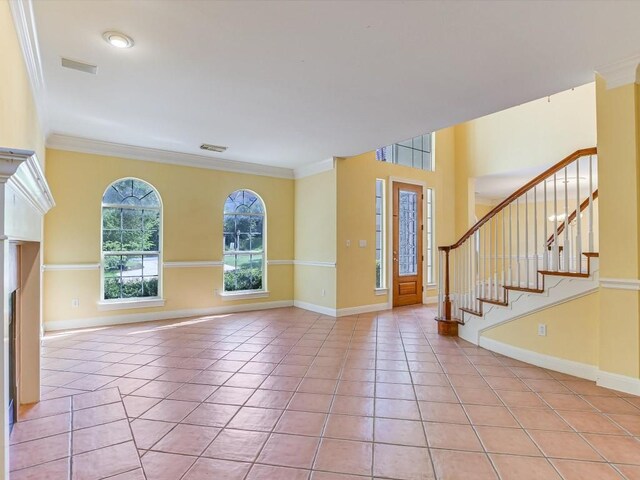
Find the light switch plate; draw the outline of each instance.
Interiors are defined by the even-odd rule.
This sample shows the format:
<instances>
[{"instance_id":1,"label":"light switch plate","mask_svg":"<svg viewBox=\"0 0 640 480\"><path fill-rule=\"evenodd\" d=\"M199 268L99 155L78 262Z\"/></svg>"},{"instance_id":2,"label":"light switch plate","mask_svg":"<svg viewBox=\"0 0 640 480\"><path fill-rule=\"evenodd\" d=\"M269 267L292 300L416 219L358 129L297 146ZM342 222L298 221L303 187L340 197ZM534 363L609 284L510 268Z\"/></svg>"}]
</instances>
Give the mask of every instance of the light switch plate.
<instances>
[{"instance_id":1,"label":"light switch plate","mask_svg":"<svg viewBox=\"0 0 640 480\"><path fill-rule=\"evenodd\" d=\"M366 247L367 245L367 241L365 240L359 240L359 247L362 248Z\"/></svg>"},{"instance_id":2,"label":"light switch plate","mask_svg":"<svg viewBox=\"0 0 640 480\"><path fill-rule=\"evenodd\" d=\"M546 324L538 324L538 335L541 336L546 336L547 334L547 328Z\"/></svg>"}]
</instances>

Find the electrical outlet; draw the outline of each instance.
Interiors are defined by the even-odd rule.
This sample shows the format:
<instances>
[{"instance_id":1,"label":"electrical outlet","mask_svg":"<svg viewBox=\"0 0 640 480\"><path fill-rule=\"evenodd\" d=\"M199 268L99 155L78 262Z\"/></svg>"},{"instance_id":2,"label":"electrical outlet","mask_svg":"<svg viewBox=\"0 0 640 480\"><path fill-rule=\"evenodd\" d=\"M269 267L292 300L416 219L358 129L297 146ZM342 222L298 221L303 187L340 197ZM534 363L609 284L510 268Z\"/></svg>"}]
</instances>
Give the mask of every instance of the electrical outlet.
<instances>
[{"instance_id":1,"label":"electrical outlet","mask_svg":"<svg viewBox=\"0 0 640 480\"><path fill-rule=\"evenodd\" d=\"M351 242L350 240L346 240L346 247L350 247L351 243Z\"/></svg>"},{"instance_id":2,"label":"electrical outlet","mask_svg":"<svg viewBox=\"0 0 640 480\"><path fill-rule=\"evenodd\" d=\"M79 300L78 298L74 298L73 300L72 298L71 304L72 308L78 308L79 306Z\"/></svg>"},{"instance_id":3,"label":"electrical outlet","mask_svg":"<svg viewBox=\"0 0 640 480\"><path fill-rule=\"evenodd\" d=\"M365 240L359 240L359 247L361 248L365 248L367 245L367 241Z\"/></svg>"},{"instance_id":4,"label":"electrical outlet","mask_svg":"<svg viewBox=\"0 0 640 480\"><path fill-rule=\"evenodd\" d=\"M547 328L546 324L538 324L538 336L546 336L547 334Z\"/></svg>"},{"instance_id":5,"label":"electrical outlet","mask_svg":"<svg viewBox=\"0 0 640 480\"><path fill-rule=\"evenodd\" d=\"M323 298L326 294L326 290L323 288L321 291L321 296L323 296Z\"/></svg>"}]
</instances>

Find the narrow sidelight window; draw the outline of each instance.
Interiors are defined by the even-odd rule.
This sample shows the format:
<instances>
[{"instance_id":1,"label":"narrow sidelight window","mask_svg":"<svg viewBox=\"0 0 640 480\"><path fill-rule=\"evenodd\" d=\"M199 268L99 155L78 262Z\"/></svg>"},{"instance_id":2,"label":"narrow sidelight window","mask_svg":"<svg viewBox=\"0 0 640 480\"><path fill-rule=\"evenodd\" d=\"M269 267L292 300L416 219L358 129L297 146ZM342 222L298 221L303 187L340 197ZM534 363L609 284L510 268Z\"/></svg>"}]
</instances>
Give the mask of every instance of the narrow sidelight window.
<instances>
[{"instance_id":1,"label":"narrow sidelight window","mask_svg":"<svg viewBox=\"0 0 640 480\"><path fill-rule=\"evenodd\" d=\"M385 288L386 282L385 253L385 234L386 230L385 225L385 180L381 179L376 179L375 204L375 216L376 220L375 224L376 232L375 243L376 241L375 259L376 288L380 289Z\"/></svg>"}]
</instances>

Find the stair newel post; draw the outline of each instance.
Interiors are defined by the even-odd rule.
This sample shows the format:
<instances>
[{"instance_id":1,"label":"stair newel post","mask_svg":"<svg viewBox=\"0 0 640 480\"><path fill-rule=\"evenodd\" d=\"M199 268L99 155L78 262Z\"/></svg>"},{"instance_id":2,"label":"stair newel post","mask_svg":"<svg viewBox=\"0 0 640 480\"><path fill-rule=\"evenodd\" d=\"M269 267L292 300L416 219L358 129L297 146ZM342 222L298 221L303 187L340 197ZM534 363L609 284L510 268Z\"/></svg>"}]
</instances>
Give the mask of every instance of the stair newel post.
<instances>
[{"instance_id":1,"label":"stair newel post","mask_svg":"<svg viewBox=\"0 0 640 480\"><path fill-rule=\"evenodd\" d=\"M444 264L444 297L442 305L443 313L443 319L449 321L451 320L451 311L450 290L449 259L450 247L439 247L442 252L443 250L445 259Z\"/></svg>"},{"instance_id":2,"label":"stair newel post","mask_svg":"<svg viewBox=\"0 0 640 480\"><path fill-rule=\"evenodd\" d=\"M444 278L443 268L444 264L443 259L443 253L441 249L438 249L438 318L442 318L443 314L444 286L443 278Z\"/></svg>"}]
</instances>

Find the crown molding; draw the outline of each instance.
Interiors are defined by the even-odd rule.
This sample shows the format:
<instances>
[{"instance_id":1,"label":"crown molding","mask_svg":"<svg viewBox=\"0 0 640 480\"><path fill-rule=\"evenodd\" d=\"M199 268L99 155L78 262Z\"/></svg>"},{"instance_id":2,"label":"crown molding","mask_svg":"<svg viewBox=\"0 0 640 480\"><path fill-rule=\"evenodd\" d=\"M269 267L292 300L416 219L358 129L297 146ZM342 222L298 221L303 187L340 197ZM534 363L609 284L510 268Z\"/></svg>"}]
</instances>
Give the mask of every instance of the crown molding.
<instances>
[{"instance_id":1,"label":"crown molding","mask_svg":"<svg viewBox=\"0 0 640 480\"><path fill-rule=\"evenodd\" d=\"M622 59L602 66L596 69L596 72L602 76L605 80L607 90L633 83L640 83L640 73L637 68L640 64L640 52Z\"/></svg>"},{"instance_id":2,"label":"crown molding","mask_svg":"<svg viewBox=\"0 0 640 480\"><path fill-rule=\"evenodd\" d=\"M294 178L292 169L223 159L207 156L116 143L62 134L54 132L48 136L46 144L48 148L84 153L118 157L136 160L193 167L214 170L290 179Z\"/></svg>"},{"instance_id":3,"label":"crown molding","mask_svg":"<svg viewBox=\"0 0 640 480\"><path fill-rule=\"evenodd\" d=\"M27 72L29 79L41 129L44 136L46 137L48 133L48 116L45 99L45 85L40 53L38 42L38 38L32 0L10 0L9 2L14 24L23 55Z\"/></svg>"},{"instance_id":4,"label":"crown molding","mask_svg":"<svg viewBox=\"0 0 640 480\"><path fill-rule=\"evenodd\" d=\"M335 167L335 157L331 157L322 161L299 167L294 170L294 178L298 179L318 174L327 171L333 170Z\"/></svg>"},{"instance_id":5,"label":"crown molding","mask_svg":"<svg viewBox=\"0 0 640 480\"><path fill-rule=\"evenodd\" d=\"M17 171L20 166L30 158L35 157L35 152L28 150L0 148L0 183L6 183Z\"/></svg>"},{"instance_id":6,"label":"crown molding","mask_svg":"<svg viewBox=\"0 0 640 480\"><path fill-rule=\"evenodd\" d=\"M49 210L55 206L55 202L53 196L39 162L34 152L16 171L14 175L9 178L8 183L26 199L40 214L45 215Z\"/></svg>"}]
</instances>

